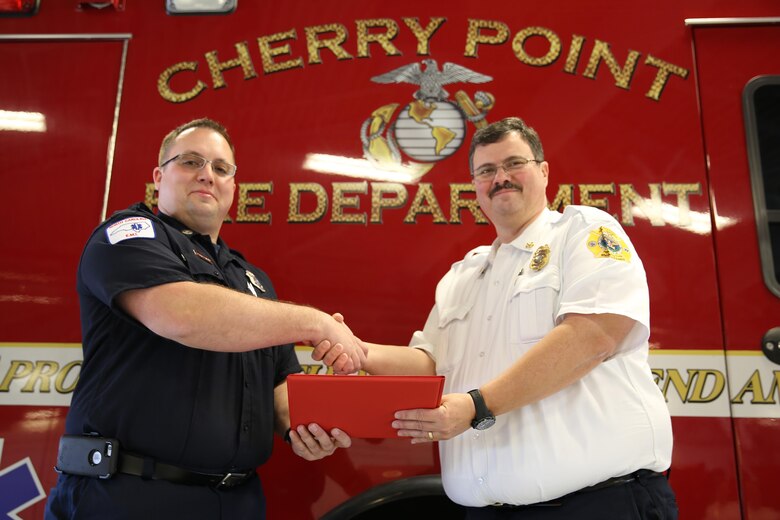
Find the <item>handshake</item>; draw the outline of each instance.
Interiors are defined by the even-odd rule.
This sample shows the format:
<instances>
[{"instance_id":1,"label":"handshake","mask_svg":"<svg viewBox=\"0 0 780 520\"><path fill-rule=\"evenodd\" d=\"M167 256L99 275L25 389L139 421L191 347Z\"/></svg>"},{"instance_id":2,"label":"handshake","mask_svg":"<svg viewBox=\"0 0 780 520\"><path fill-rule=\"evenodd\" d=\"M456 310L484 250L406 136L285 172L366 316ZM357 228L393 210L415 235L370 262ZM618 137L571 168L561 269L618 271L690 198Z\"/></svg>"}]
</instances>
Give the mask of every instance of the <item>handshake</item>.
<instances>
[{"instance_id":1,"label":"handshake","mask_svg":"<svg viewBox=\"0 0 780 520\"><path fill-rule=\"evenodd\" d=\"M315 346L311 357L316 361L321 361L327 366L331 366L336 374L344 375L354 373L366 367L368 348L356 337L345 323L342 314L336 313L331 316L324 317L319 338L310 342Z\"/></svg>"}]
</instances>

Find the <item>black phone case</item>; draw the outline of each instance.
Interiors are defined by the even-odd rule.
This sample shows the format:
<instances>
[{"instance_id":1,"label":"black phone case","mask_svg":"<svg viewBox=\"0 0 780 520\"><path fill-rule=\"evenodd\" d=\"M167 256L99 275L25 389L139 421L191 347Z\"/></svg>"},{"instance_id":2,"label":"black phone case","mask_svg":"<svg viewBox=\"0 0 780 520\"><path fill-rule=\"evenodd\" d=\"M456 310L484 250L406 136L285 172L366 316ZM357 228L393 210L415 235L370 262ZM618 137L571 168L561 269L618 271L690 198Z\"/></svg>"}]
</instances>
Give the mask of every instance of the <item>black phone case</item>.
<instances>
[{"instance_id":1,"label":"black phone case","mask_svg":"<svg viewBox=\"0 0 780 520\"><path fill-rule=\"evenodd\" d=\"M59 450L55 470L59 472L70 474L96 477L104 479L109 478L116 472L117 467L119 444L116 439L85 435L64 435L60 440Z\"/></svg>"}]
</instances>

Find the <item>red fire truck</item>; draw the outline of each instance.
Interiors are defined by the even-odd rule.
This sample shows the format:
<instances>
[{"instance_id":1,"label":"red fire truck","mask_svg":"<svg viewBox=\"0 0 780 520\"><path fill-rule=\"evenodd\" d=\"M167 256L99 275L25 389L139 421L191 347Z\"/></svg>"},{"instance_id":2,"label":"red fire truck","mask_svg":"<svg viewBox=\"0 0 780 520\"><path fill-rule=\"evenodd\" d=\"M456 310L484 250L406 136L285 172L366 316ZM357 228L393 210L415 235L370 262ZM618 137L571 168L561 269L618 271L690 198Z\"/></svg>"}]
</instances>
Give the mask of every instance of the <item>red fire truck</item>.
<instances>
[{"instance_id":1,"label":"red fire truck","mask_svg":"<svg viewBox=\"0 0 780 520\"><path fill-rule=\"evenodd\" d=\"M178 124L205 115L225 123L238 147L238 195L222 232L226 240L269 273L283 298L344 314L355 333L374 342L405 344L427 317L437 280L470 248L493 241L494 231L476 205L467 165L468 140L479 125L518 114L540 132L551 167L550 208L583 203L611 213L625 226L646 266L651 296L653 372L672 412L675 441L671 482L677 494L682 519L780 519L780 499L775 480L780 464L780 177L780 9L774 0L706 0L509 2L419 1L370 2L126 0L0 0L0 148L6 252L0 258L0 518L40 519L46 495L56 479L53 467L67 409L81 366L80 333L74 271L89 232L108 215L138 200L156 203L151 177L161 136ZM325 460L307 464L280 442L262 473L271 518L310 519L395 518L435 504L446 518L459 514L442 496L436 447L393 440L363 440ZM435 105L421 118L411 118L422 73L448 79ZM326 373L302 345L298 354L308 373Z\"/></svg>"}]
</instances>

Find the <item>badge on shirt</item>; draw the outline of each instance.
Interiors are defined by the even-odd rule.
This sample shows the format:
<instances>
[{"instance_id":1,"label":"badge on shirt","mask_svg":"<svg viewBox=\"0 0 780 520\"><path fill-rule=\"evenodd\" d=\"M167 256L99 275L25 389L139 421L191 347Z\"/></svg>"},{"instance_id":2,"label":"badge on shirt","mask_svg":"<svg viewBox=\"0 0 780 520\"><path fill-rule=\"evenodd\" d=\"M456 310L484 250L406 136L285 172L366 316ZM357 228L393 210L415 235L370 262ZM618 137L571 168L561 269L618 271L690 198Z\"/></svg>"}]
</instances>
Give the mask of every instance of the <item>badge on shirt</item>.
<instances>
[{"instance_id":1,"label":"badge on shirt","mask_svg":"<svg viewBox=\"0 0 780 520\"><path fill-rule=\"evenodd\" d=\"M615 233L609 229L603 226L590 232L587 241L587 247L593 253L596 258L611 258L616 260L630 262L631 258L631 254L624 241Z\"/></svg>"},{"instance_id":2,"label":"badge on shirt","mask_svg":"<svg viewBox=\"0 0 780 520\"><path fill-rule=\"evenodd\" d=\"M194 249L193 248L193 253L199 258L207 262L208 263L213 265L213 261L207 256L201 253Z\"/></svg>"},{"instance_id":3,"label":"badge on shirt","mask_svg":"<svg viewBox=\"0 0 780 520\"><path fill-rule=\"evenodd\" d=\"M143 217L128 217L112 224L106 228L106 232L109 242L113 245L128 239L139 238L155 238L155 233L154 228L150 219Z\"/></svg>"},{"instance_id":4,"label":"badge on shirt","mask_svg":"<svg viewBox=\"0 0 780 520\"><path fill-rule=\"evenodd\" d=\"M248 282L247 286L252 293L256 296L255 287L263 293L267 292L256 276L253 272L247 270L245 271Z\"/></svg>"},{"instance_id":5,"label":"badge on shirt","mask_svg":"<svg viewBox=\"0 0 780 520\"><path fill-rule=\"evenodd\" d=\"M535 271L539 271L547 265L549 261L550 254L550 250L549 245L543 245L536 249L532 256L531 261L529 265L530 269Z\"/></svg>"}]
</instances>

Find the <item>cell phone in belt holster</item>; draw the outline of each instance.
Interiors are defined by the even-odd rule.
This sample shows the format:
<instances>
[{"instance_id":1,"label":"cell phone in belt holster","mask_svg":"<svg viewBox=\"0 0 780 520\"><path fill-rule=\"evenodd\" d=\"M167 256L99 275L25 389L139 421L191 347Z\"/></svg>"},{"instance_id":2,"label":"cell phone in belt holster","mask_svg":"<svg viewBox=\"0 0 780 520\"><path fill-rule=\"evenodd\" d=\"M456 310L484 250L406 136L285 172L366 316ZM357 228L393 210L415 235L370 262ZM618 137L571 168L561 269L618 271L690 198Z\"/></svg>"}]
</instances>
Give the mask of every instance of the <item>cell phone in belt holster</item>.
<instances>
[{"instance_id":1,"label":"cell phone in belt holster","mask_svg":"<svg viewBox=\"0 0 780 520\"><path fill-rule=\"evenodd\" d=\"M68 474L95 477L103 479L109 478L116 472L118 464L119 444L117 439L101 437L96 435L63 435L60 440L58 456L55 471Z\"/></svg>"}]
</instances>

